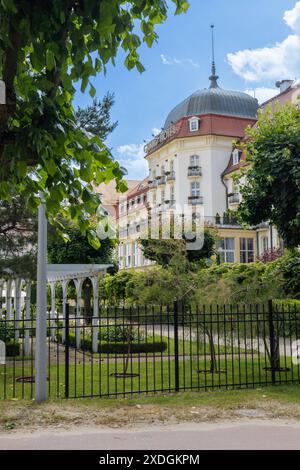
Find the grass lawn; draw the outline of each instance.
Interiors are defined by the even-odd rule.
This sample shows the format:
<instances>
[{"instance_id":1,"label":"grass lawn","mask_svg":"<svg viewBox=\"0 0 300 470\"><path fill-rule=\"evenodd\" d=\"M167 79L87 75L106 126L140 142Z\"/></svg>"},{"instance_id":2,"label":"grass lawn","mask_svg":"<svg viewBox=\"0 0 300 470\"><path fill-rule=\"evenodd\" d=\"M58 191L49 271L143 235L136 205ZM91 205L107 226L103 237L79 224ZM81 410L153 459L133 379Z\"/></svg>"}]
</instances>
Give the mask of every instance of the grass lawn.
<instances>
[{"instance_id":1,"label":"grass lawn","mask_svg":"<svg viewBox=\"0 0 300 470\"><path fill-rule=\"evenodd\" d=\"M138 361L133 357L129 364L128 372L137 376L117 378L113 374L123 372L122 360L107 356L103 362L96 359L92 362L88 361L89 356L85 355L83 360L76 364L70 364L69 373L69 397L98 396L124 396L128 394L133 395L141 393L147 393L175 391L175 362L173 358L159 357L159 355L148 356ZM264 370L264 362L255 356L241 355L239 362L234 355L225 356L219 356L218 371L213 374L206 372L209 368L209 356L191 357L179 360L179 390L188 390L250 388L271 384L271 372ZM0 398L21 398L30 399L34 397L34 383L19 382L15 379L21 376L31 376L33 372L31 366L23 366L16 363L14 367L0 366ZM48 368L48 386L49 398L65 397L65 369L64 364L52 365ZM276 372L276 382L283 384L299 380L299 366L287 365L282 359L282 366L287 366L291 370L284 372Z\"/></svg>"}]
</instances>

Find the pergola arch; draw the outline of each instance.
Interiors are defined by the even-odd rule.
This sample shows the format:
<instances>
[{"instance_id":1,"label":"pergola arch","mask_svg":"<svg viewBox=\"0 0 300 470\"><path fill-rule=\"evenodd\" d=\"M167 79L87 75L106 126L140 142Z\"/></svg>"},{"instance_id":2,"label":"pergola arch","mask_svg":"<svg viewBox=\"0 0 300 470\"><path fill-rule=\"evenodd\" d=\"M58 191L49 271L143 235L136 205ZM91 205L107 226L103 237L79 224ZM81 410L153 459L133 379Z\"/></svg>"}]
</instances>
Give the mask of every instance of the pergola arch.
<instances>
[{"instance_id":1,"label":"pergola arch","mask_svg":"<svg viewBox=\"0 0 300 470\"><path fill-rule=\"evenodd\" d=\"M24 333L24 355L30 355L30 325L31 317L30 319L31 293L31 286L32 282L31 279L26 279L20 276L16 276L13 272L6 277L1 279L0 284L0 293L1 299L5 296L5 318L8 322L14 320L15 339L19 341L20 335L20 327L22 306L25 307L25 318L23 324L25 326ZM22 305L22 291L24 295L24 304ZM13 313L13 308L14 310L14 316ZM2 302L1 307L2 309Z\"/></svg>"},{"instance_id":2,"label":"pergola arch","mask_svg":"<svg viewBox=\"0 0 300 470\"><path fill-rule=\"evenodd\" d=\"M92 340L93 348L93 352L98 352L98 331L97 326L99 322L99 280L101 276L106 273L108 268L112 267L112 265L106 264L69 264L53 265L47 266L47 275L48 281L51 287L51 336L55 337L55 288L57 283L62 284L62 319L63 323L62 336L62 341L65 342L65 332L67 293L68 287L71 281L73 281L76 289L76 304L75 325L76 347L80 349L81 341L81 317L80 313L82 292L82 288L85 280L88 279L91 281L93 293Z\"/></svg>"}]
</instances>

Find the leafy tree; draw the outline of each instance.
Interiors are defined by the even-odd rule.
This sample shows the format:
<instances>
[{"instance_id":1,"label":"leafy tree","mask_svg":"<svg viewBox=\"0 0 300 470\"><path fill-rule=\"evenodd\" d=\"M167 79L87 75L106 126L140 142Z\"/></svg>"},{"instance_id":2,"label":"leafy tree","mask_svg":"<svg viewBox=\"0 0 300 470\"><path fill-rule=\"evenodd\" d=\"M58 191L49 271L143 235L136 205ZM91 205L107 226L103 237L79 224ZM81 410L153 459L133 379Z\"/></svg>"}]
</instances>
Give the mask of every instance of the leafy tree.
<instances>
[{"instance_id":1,"label":"leafy tree","mask_svg":"<svg viewBox=\"0 0 300 470\"><path fill-rule=\"evenodd\" d=\"M4 275L11 271L20 276L27 278L34 278L36 273L36 252L37 230L37 223L36 218L27 207L27 199L14 194L10 202L0 200L0 218L1 222L0 231L0 272Z\"/></svg>"},{"instance_id":2,"label":"leafy tree","mask_svg":"<svg viewBox=\"0 0 300 470\"><path fill-rule=\"evenodd\" d=\"M50 232L48 246L48 262L60 264L68 263L72 264L81 263L91 264L112 263L113 258L114 242L108 238L102 241L99 249L96 249L90 245L86 235L83 235L77 227L70 227L65 231L69 241L65 241L52 230Z\"/></svg>"},{"instance_id":3,"label":"leafy tree","mask_svg":"<svg viewBox=\"0 0 300 470\"><path fill-rule=\"evenodd\" d=\"M276 226L287 247L292 248L297 247L300 243L300 109L290 104L283 107L278 107L274 113L271 109L260 113L258 122L256 126L248 130L247 159L250 165L244 172L247 180L241 189L243 199L239 208L241 219L248 224L255 225L267 220Z\"/></svg>"},{"instance_id":4,"label":"leafy tree","mask_svg":"<svg viewBox=\"0 0 300 470\"><path fill-rule=\"evenodd\" d=\"M6 87L6 108L0 115L0 200L9 200L12 189L19 194L27 194L29 207L35 209L39 203L38 193L42 192L50 222L59 226L59 216L70 217L80 226L82 231L90 230L90 241L97 248L100 242L90 224L91 215L95 213L99 202L92 190L92 182L101 183L115 179L118 191L127 189L122 181L123 172L99 136L90 137L77 123L72 103L75 93L75 83L80 81L82 93L89 86L90 96L95 97L95 89L90 79L100 72L105 72L109 60L114 64L118 52L121 47L126 53L125 66L129 69L144 70L139 57L138 50L143 41L150 47L157 38L155 26L167 20L168 4L165 0L56 0L45 3L38 0L2 0L0 15L0 76ZM178 14L187 10L189 3L185 0L172 0Z\"/></svg>"},{"instance_id":5,"label":"leafy tree","mask_svg":"<svg viewBox=\"0 0 300 470\"><path fill-rule=\"evenodd\" d=\"M116 305L120 304L120 303L124 304L126 300L127 293L126 292L127 285L129 282L135 275L132 271L120 271L113 276L108 276L103 279L100 283L100 290L106 295L102 296L107 299L109 304Z\"/></svg>"},{"instance_id":6,"label":"leafy tree","mask_svg":"<svg viewBox=\"0 0 300 470\"><path fill-rule=\"evenodd\" d=\"M111 119L110 115L111 109L114 103L114 94L108 93L104 97L102 101L95 99L93 100L92 105L88 105L87 107L83 108L78 107L76 111L75 116L79 123L81 128L94 135L99 137L104 140L107 138L108 134L112 132L117 126L118 122L111 123Z\"/></svg>"},{"instance_id":7,"label":"leafy tree","mask_svg":"<svg viewBox=\"0 0 300 470\"><path fill-rule=\"evenodd\" d=\"M50 233L48 245L48 262L56 264L70 263L71 264L112 264L111 272L117 272L117 264L113 257L114 245L114 241L107 239L101 241L101 245L99 249L96 249L92 246L89 243L87 235L83 235L78 227L71 226L65 231L68 238L67 242L52 229ZM91 316L91 308L92 286L90 280L86 280L83 286L84 308L84 314L87 318Z\"/></svg>"},{"instance_id":8,"label":"leafy tree","mask_svg":"<svg viewBox=\"0 0 300 470\"><path fill-rule=\"evenodd\" d=\"M211 229L206 228L204 232L204 243L202 248L198 250L191 250L187 249L187 242L183 239L173 239L171 233L171 238L167 239L155 239L149 238L140 240L144 256L148 259L156 262L163 267L169 266L175 256L181 256L185 262L195 263L204 262L214 254L215 240L215 235Z\"/></svg>"},{"instance_id":9,"label":"leafy tree","mask_svg":"<svg viewBox=\"0 0 300 470\"><path fill-rule=\"evenodd\" d=\"M15 194L10 201L0 201L0 215L1 219L0 236L0 271L7 276L7 270L17 274L23 277L34 279L36 274L37 220L36 215L28 207L28 198ZM72 231L70 228L64 236L71 239L71 244L65 245L61 238L56 237L53 241L53 230L49 232L52 236L52 244L50 248L50 257L55 258L57 263L69 262L74 263L80 258L86 263L91 262L111 262L111 253L112 247L110 243L104 243L100 251L93 248L87 243L86 236L82 235L79 230ZM79 125L84 128L89 132L97 133L102 138L106 138L108 134L116 127L116 123L112 124L110 120L110 116L111 106L114 104L113 95L108 93L102 100L95 100L92 105L85 108L81 108L76 114ZM92 127L88 127L88 116ZM75 248L77 242L78 248L77 255ZM103 253L107 251L106 255Z\"/></svg>"}]
</instances>

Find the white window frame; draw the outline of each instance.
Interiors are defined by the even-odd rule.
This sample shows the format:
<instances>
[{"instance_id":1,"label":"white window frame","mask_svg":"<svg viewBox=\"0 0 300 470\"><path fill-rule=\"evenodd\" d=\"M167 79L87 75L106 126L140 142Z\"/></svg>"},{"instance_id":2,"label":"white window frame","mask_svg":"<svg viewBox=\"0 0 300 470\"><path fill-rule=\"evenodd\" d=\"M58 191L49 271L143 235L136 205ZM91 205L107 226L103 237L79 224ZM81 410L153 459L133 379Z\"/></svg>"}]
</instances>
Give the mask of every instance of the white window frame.
<instances>
[{"instance_id":1,"label":"white window frame","mask_svg":"<svg viewBox=\"0 0 300 470\"><path fill-rule=\"evenodd\" d=\"M194 117L190 119L189 120L189 131L192 132L197 132L199 129L199 118Z\"/></svg>"},{"instance_id":2,"label":"white window frame","mask_svg":"<svg viewBox=\"0 0 300 470\"><path fill-rule=\"evenodd\" d=\"M240 244L239 248L240 252L240 262L243 263L249 263L254 261L255 257L255 252L254 239L249 237L241 237L240 240ZM246 246L243 250L242 248L242 240L245 240ZM253 248L251 250L249 247L249 242L253 242L252 243ZM246 255L245 256L245 260L242 260L242 254Z\"/></svg>"},{"instance_id":3,"label":"white window frame","mask_svg":"<svg viewBox=\"0 0 300 470\"><path fill-rule=\"evenodd\" d=\"M237 149L236 148L233 152L233 165L235 165L239 164L241 155L241 152Z\"/></svg>"},{"instance_id":4,"label":"white window frame","mask_svg":"<svg viewBox=\"0 0 300 470\"><path fill-rule=\"evenodd\" d=\"M233 237L223 237L219 240L218 240L217 244L219 244L223 243L224 247L220 246L217 249L218 253L220 257L220 261L223 262L230 263L234 263L235 261L235 238ZM229 248L228 246L230 242L229 241L229 240L233 241L233 247Z\"/></svg>"},{"instance_id":5,"label":"white window frame","mask_svg":"<svg viewBox=\"0 0 300 470\"><path fill-rule=\"evenodd\" d=\"M173 184L171 187L170 185L170 200L175 200L175 188Z\"/></svg>"},{"instance_id":6,"label":"white window frame","mask_svg":"<svg viewBox=\"0 0 300 470\"><path fill-rule=\"evenodd\" d=\"M132 247L131 243L127 243L126 246L126 259L125 263L126 267L127 268L131 267L132 263Z\"/></svg>"},{"instance_id":7,"label":"white window frame","mask_svg":"<svg viewBox=\"0 0 300 470\"><path fill-rule=\"evenodd\" d=\"M267 235L263 235L265 236L262 236L261 242L262 248L262 253L266 253L264 252L268 251L269 247L269 239Z\"/></svg>"},{"instance_id":8,"label":"white window frame","mask_svg":"<svg viewBox=\"0 0 300 470\"><path fill-rule=\"evenodd\" d=\"M193 167L199 167L200 165L200 159L199 155L195 154L190 156L190 166Z\"/></svg>"},{"instance_id":9,"label":"white window frame","mask_svg":"<svg viewBox=\"0 0 300 470\"><path fill-rule=\"evenodd\" d=\"M191 182L191 196L196 198L199 197L200 197L200 182L196 181L192 181L194 182Z\"/></svg>"},{"instance_id":10,"label":"white window frame","mask_svg":"<svg viewBox=\"0 0 300 470\"><path fill-rule=\"evenodd\" d=\"M137 241L136 241L134 245L134 264L137 268L139 265L139 245Z\"/></svg>"}]
</instances>

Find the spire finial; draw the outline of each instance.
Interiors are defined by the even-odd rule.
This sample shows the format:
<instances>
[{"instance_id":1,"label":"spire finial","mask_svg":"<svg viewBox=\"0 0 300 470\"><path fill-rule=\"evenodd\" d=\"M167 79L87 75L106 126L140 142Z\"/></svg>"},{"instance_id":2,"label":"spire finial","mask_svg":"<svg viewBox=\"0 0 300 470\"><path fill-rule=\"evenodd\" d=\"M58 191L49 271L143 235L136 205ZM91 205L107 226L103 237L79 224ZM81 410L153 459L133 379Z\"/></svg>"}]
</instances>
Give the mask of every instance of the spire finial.
<instances>
[{"instance_id":1,"label":"spire finial","mask_svg":"<svg viewBox=\"0 0 300 470\"><path fill-rule=\"evenodd\" d=\"M210 88L218 88L218 84L217 81L219 77L216 75L215 58L214 38L214 24L211 24L211 30L212 48L212 74L209 78L211 82Z\"/></svg>"}]
</instances>

